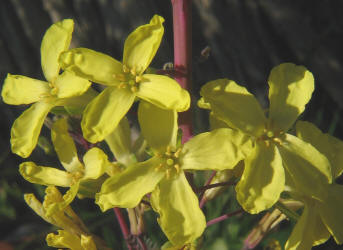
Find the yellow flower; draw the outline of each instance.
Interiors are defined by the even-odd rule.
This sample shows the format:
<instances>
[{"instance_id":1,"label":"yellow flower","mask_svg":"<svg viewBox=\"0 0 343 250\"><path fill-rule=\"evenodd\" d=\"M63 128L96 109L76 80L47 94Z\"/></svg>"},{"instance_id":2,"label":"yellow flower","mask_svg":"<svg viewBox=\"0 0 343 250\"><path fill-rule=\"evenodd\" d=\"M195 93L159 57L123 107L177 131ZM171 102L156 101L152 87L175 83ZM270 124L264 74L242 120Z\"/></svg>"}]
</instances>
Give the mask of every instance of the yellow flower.
<instances>
[{"instance_id":1,"label":"yellow flower","mask_svg":"<svg viewBox=\"0 0 343 250\"><path fill-rule=\"evenodd\" d=\"M49 246L58 247L69 248L73 250L80 250L84 249L91 250L95 250L96 246L93 240L93 238L88 231L88 230L81 220L75 213L70 206L66 206L64 210L58 211L52 215L49 215L46 210L51 204L63 202L62 196L57 189L53 186L48 186L45 191L46 194L44 198L43 204L39 202L33 194L25 194L24 197L26 203L42 218L49 223L63 229L64 230L58 230L58 236L52 233L47 235L46 240Z\"/></svg>"},{"instance_id":2,"label":"yellow flower","mask_svg":"<svg viewBox=\"0 0 343 250\"><path fill-rule=\"evenodd\" d=\"M132 208L138 205L143 196L151 192L151 197L150 201L153 208L160 216L158 221L163 231L174 246L179 247L191 243L201 235L206 225L205 218L199 206L198 200L187 180L184 173L185 170L222 170L235 165L246 156L246 151L250 151L251 144L247 137L227 128L220 129L195 136L181 147L177 147L177 111L163 110L142 100L139 106L138 117L143 135L154 152L154 156L148 160L130 166L121 173L106 180L103 184L101 190L96 196L96 202L103 211L113 207L121 207ZM226 140L225 137L232 137L231 141Z\"/></svg>"},{"instance_id":3,"label":"yellow flower","mask_svg":"<svg viewBox=\"0 0 343 250\"><path fill-rule=\"evenodd\" d=\"M29 156L37 143L38 137L45 118L51 109L56 106L74 106L81 107L86 105L90 100L92 96L90 93L86 92L91 83L84 79L77 76L72 72L66 71L59 75L60 69L58 62L59 54L68 49L70 43L74 25L73 20L66 19L62 21L54 24L47 30L42 41L41 48L41 61L43 72L47 82L34 79L24 76L7 74L2 91L2 97L5 103L14 105L29 104L34 103L31 107L24 112L13 124L11 132L11 141L12 151L20 156L25 158Z\"/></svg>"},{"instance_id":4,"label":"yellow flower","mask_svg":"<svg viewBox=\"0 0 343 250\"><path fill-rule=\"evenodd\" d=\"M129 35L125 42L123 59L122 63L104 54L85 48L78 48L70 50L61 54L60 61L62 68L70 70L79 76L87 79L107 86L86 108L83 114L81 125L84 136L87 140L93 143L103 140L107 135L113 131L132 105L136 97L147 101L163 109L172 109L180 112L188 109L190 104L190 98L188 92L182 89L176 81L166 76L151 74L143 74L155 55L160 44L164 31L163 24L164 20L162 17L155 15L148 24L140 26Z\"/></svg>"},{"instance_id":5,"label":"yellow flower","mask_svg":"<svg viewBox=\"0 0 343 250\"><path fill-rule=\"evenodd\" d=\"M343 185L333 184L329 184L324 186L327 195L320 200L314 198L303 192L291 178L288 184L292 189L291 194L296 199L301 200L304 204L304 209L300 218L294 228L285 246L285 250L295 250L310 249L314 246L324 243L332 235L338 245L343 243L343 217L342 213L343 207L343 202L342 198L343 190ZM336 178L342 174L343 170L343 142L336 138L327 134L323 134L320 130L311 123L299 121L296 126L298 136L303 140L313 145L328 158L332 165L333 171L333 177Z\"/></svg>"},{"instance_id":6,"label":"yellow flower","mask_svg":"<svg viewBox=\"0 0 343 250\"><path fill-rule=\"evenodd\" d=\"M33 162L25 162L21 164L19 169L22 176L29 182L48 186L51 185L70 188L64 196L62 201L53 203L45 209L49 215L64 209L72 202L79 190L83 188L87 190L87 186L92 185L92 190L93 194L99 190L96 186L98 180L98 187L104 181L101 177L112 164L108 162L107 157L103 151L95 147L87 151L83 158L83 164L79 161L75 145L72 139L68 133L67 123L65 119L60 119L53 124L52 131L52 139L55 150L62 164L66 171L60 170L52 167L38 166Z\"/></svg>"},{"instance_id":7,"label":"yellow flower","mask_svg":"<svg viewBox=\"0 0 343 250\"><path fill-rule=\"evenodd\" d=\"M251 213L256 213L269 208L278 200L285 184L285 168L302 190L310 196L322 199L326 191L323 187L324 184L332 183L331 167L328 159L311 145L292 135L286 133L298 117L304 111L306 103L310 100L314 87L314 80L312 75L306 68L289 63L284 63L272 69L268 80L270 105L267 118L255 97L243 87L228 79L221 79L209 82L202 87L201 92L203 99L199 102L200 106L211 110L214 116L227 126L236 129L249 137L254 146L251 152L244 162L245 168L241 178L236 187L237 199L244 209Z\"/></svg>"}]
</instances>

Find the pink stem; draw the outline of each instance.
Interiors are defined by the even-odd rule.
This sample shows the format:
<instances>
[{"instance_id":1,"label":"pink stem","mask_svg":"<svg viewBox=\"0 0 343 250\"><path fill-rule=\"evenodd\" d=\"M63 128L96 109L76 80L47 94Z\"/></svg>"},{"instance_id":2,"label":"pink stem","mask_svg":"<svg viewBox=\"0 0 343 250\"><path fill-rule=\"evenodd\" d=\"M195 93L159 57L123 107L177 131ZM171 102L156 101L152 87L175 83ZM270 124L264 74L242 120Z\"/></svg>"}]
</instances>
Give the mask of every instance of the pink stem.
<instances>
[{"instance_id":1,"label":"pink stem","mask_svg":"<svg viewBox=\"0 0 343 250\"><path fill-rule=\"evenodd\" d=\"M243 213L245 211L242 209L240 209L231 213L226 214L211 220L207 222L207 226L209 226L222 221L231 217L235 216L235 215Z\"/></svg>"},{"instance_id":2,"label":"pink stem","mask_svg":"<svg viewBox=\"0 0 343 250\"><path fill-rule=\"evenodd\" d=\"M192 32L191 21L191 10L192 4L191 0L171 0L173 12L173 21L174 43L174 68L176 72L175 79L182 87L190 92L192 88L191 85L192 61L191 62L192 50L192 37L191 30ZM183 136L182 141L183 143L189 140L192 136L193 132L192 119L192 115L191 110L189 110L180 114L179 121L180 126L183 132Z\"/></svg>"},{"instance_id":3,"label":"pink stem","mask_svg":"<svg viewBox=\"0 0 343 250\"><path fill-rule=\"evenodd\" d=\"M118 221L123 235L126 242L127 246L128 249L131 250L133 249L129 242L129 240L131 235L129 231L128 227L121 212L120 208L114 207L113 209L117 218Z\"/></svg>"},{"instance_id":4,"label":"pink stem","mask_svg":"<svg viewBox=\"0 0 343 250\"><path fill-rule=\"evenodd\" d=\"M200 203L199 205L201 209L204 206L206 202L206 198L205 200L204 195L206 191L206 189L203 189L199 197ZM210 184L214 177L215 177L216 173L216 171L213 171L211 174L211 175L206 182L204 186L204 187Z\"/></svg>"}]
</instances>

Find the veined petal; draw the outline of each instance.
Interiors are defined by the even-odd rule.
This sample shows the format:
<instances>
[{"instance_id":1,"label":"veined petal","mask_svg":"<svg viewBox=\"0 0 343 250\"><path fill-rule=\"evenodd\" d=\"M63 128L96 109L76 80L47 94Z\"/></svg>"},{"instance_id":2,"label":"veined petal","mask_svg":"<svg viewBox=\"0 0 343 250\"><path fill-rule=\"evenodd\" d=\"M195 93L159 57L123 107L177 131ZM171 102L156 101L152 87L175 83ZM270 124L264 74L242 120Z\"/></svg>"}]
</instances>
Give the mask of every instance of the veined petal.
<instances>
[{"instance_id":1,"label":"veined petal","mask_svg":"<svg viewBox=\"0 0 343 250\"><path fill-rule=\"evenodd\" d=\"M239 161L245 158L251 152L252 144L250 137L239 131L226 128L220 128L222 129L217 129L210 132L202 133L194 137L184 144L181 153L180 158L182 166L182 169L207 170L216 170L233 169Z\"/></svg>"},{"instance_id":2,"label":"veined petal","mask_svg":"<svg viewBox=\"0 0 343 250\"><path fill-rule=\"evenodd\" d=\"M13 124L11 131L11 148L13 153L15 153L23 158L27 158L31 153L36 146L41 129L45 119L50 110L53 106L53 104L44 102L38 102L33 104L18 117Z\"/></svg>"},{"instance_id":3,"label":"veined petal","mask_svg":"<svg viewBox=\"0 0 343 250\"><path fill-rule=\"evenodd\" d=\"M286 131L290 128L297 118L304 110L311 97L314 90L314 79L312 73L308 71L305 67L296 65L291 63L285 63L273 68L268 79L270 107L269 112L270 125L275 129L282 131Z\"/></svg>"},{"instance_id":4,"label":"veined petal","mask_svg":"<svg viewBox=\"0 0 343 250\"><path fill-rule=\"evenodd\" d=\"M68 125L66 119L58 119L53 125L51 131L51 139L53 143L56 152L61 163L66 170L71 173L82 169L82 165L79 160L76 148L73 140L68 132Z\"/></svg>"},{"instance_id":5,"label":"veined petal","mask_svg":"<svg viewBox=\"0 0 343 250\"><path fill-rule=\"evenodd\" d=\"M138 112L138 118L141 129L142 134L152 148L157 151L165 151L168 145L175 149L176 145L177 133L178 128L177 123L177 112L172 110L164 110L149 103L141 101L139 105Z\"/></svg>"},{"instance_id":6,"label":"veined petal","mask_svg":"<svg viewBox=\"0 0 343 250\"><path fill-rule=\"evenodd\" d=\"M132 159L131 155L133 151L132 149L131 140L131 132L129 123L127 118L124 116L123 118L115 129L106 137L105 136L105 140L110 149L114 155L117 161L125 165L129 165L132 163Z\"/></svg>"},{"instance_id":7,"label":"veined petal","mask_svg":"<svg viewBox=\"0 0 343 250\"><path fill-rule=\"evenodd\" d=\"M188 243L192 243L196 239L201 236L206 226L206 220L199 206L199 202L183 173L174 178L163 179L152 193L151 198L151 203L154 209L160 216L158 222L166 236L171 241L173 245L180 247Z\"/></svg>"},{"instance_id":8,"label":"veined petal","mask_svg":"<svg viewBox=\"0 0 343 250\"><path fill-rule=\"evenodd\" d=\"M101 149L94 147L89 150L86 153L83 158L84 166L85 164L85 174L82 179L84 180L89 179L96 179L98 178L105 173L106 169L107 166L111 164L108 160L108 157Z\"/></svg>"},{"instance_id":9,"label":"veined petal","mask_svg":"<svg viewBox=\"0 0 343 250\"><path fill-rule=\"evenodd\" d=\"M325 188L326 184L332 183L331 167L328 159L310 144L303 141L296 137L286 133L284 141L278 147L282 157L283 164L289 173L298 189L309 197L315 197L321 201L327 195Z\"/></svg>"},{"instance_id":10,"label":"veined petal","mask_svg":"<svg viewBox=\"0 0 343 250\"><path fill-rule=\"evenodd\" d=\"M123 74L123 65L118 61L108 55L85 48L75 48L65 52L60 55L59 62L62 68L74 72L78 76L90 80L90 81L106 85L115 85L120 82L115 78L116 74Z\"/></svg>"},{"instance_id":11,"label":"veined petal","mask_svg":"<svg viewBox=\"0 0 343 250\"><path fill-rule=\"evenodd\" d=\"M272 144L267 146L262 142L257 142L254 149L245 161L245 166L242 177L236 187L237 199L243 208L250 213L256 214L273 206L279 198L280 194L284 189L285 179L285 175L280 154L277 148Z\"/></svg>"},{"instance_id":12,"label":"veined petal","mask_svg":"<svg viewBox=\"0 0 343 250\"><path fill-rule=\"evenodd\" d=\"M53 233L48 234L46 238L47 244L48 246L58 248L66 248L74 250L84 250L84 249L81 245L81 240L79 236L68 231L64 230L58 230L58 235L57 235Z\"/></svg>"},{"instance_id":13,"label":"veined petal","mask_svg":"<svg viewBox=\"0 0 343 250\"><path fill-rule=\"evenodd\" d=\"M131 69L135 69L138 74L142 74L151 62L155 55L160 45L163 36L164 30L163 24L164 20L162 16L154 15L149 24L141 25L128 36L125 42L124 47L123 64L127 66Z\"/></svg>"},{"instance_id":14,"label":"veined petal","mask_svg":"<svg viewBox=\"0 0 343 250\"><path fill-rule=\"evenodd\" d=\"M58 212L64 211L72 201L73 201L77 194L79 188L80 182L79 180L71 185L69 190L63 195L62 200L58 202L54 202L50 204L45 207L46 213L47 216L49 217Z\"/></svg>"},{"instance_id":15,"label":"veined petal","mask_svg":"<svg viewBox=\"0 0 343 250\"><path fill-rule=\"evenodd\" d=\"M164 171L156 171L156 167L160 164L160 158L154 157L144 162L133 165L127 168L125 171L106 180L103 184L100 192L96 194L96 202L100 207L103 212L113 207L117 207L132 208L138 205L144 195L151 192L165 175Z\"/></svg>"},{"instance_id":16,"label":"veined petal","mask_svg":"<svg viewBox=\"0 0 343 250\"><path fill-rule=\"evenodd\" d=\"M322 222L316 208L309 205L305 203L305 206L301 216L297 222L290 236L285 245L285 250L298 250L305 249L303 250L311 249L313 245L319 244L323 243L329 239L330 235L324 224Z\"/></svg>"},{"instance_id":17,"label":"veined petal","mask_svg":"<svg viewBox=\"0 0 343 250\"><path fill-rule=\"evenodd\" d=\"M58 98L65 98L82 95L91 86L91 82L83 78L76 76L75 72L69 71L64 71L62 74L57 77L54 83L57 89L57 93L56 94Z\"/></svg>"},{"instance_id":18,"label":"veined petal","mask_svg":"<svg viewBox=\"0 0 343 250\"><path fill-rule=\"evenodd\" d=\"M343 170L343 142L340 140L328 134L322 133L314 124L307 122L302 121L298 121L296 125L297 135L300 139L309 143L315 147L319 151L327 157L331 164L333 177L336 178L342 174Z\"/></svg>"},{"instance_id":19,"label":"veined petal","mask_svg":"<svg viewBox=\"0 0 343 250\"><path fill-rule=\"evenodd\" d=\"M97 142L102 140L114 130L117 126L120 121L124 116L130 108L134 102L135 96L131 91L122 88L112 87L108 87L103 91L95 98L88 104L83 114L83 118L81 124L82 129L84 137L89 141L93 143Z\"/></svg>"},{"instance_id":20,"label":"veined petal","mask_svg":"<svg viewBox=\"0 0 343 250\"><path fill-rule=\"evenodd\" d=\"M1 94L2 98L5 103L14 105L29 104L41 100L42 96L46 95L50 93L50 88L47 82L38 80L24 76L18 75L14 75L8 74L4 82Z\"/></svg>"},{"instance_id":21,"label":"veined petal","mask_svg":"<svg viewBox=\"0 0 343 250\"><path fill-rule=\"evenodd\" d=\"M74 26L74 23L72 19L65 19L52 25L46 32L43 38L41 46L41 60L42 68L45 78L50 82L54 80L59 74L60 68L58 61L59 55L64 51L68 49L72 38L72 34Z\"/></svg>"},{"instance_id":22,"label":"veined petal","mask_svg":"<svg viewBox=\"0 0 343 250\"><path fill-rule=\"evenodd\" d=\"M25 162L20 164L19 169L20 173L23 177L23 178L32 183L34 183L42 185L54 185L64 187L68 187L71 185L72 177L70 173L55 168L42 166L38 166L33 162Z\"/></svg>"},{"instance_id":23,"label":"veined petal","mask_svg":"<svg viewBox=\"0 0 343 250\"><path fill-rule=\"evenodd\" d=\"M180 85L174 80L166 76L161 75L147 74L143 74L143 80L139 84L138 90L136 94L140 98L157 106L163 109L171 109L180 112L184 111L188 109L190 105L190 96L188 92L180 87Z\"/></svg>"},{"instance_id":24,"label":"veined petal","mask_svg":"<svg viewBox=\"0 0 343 250\"><path fill-rule=\"evenodd\" d=\"M218 79L218 80L207 82L201 89L200 93L203 97L205 102L209 103L215 116L227 123L230 127L238 129L247 134L258 136L262 134L265 126L266 120L264 113L260 105L253 95L248 92L246 88L238 85L233 81L226 79Z\"/></svg>"},{"instance_id":25,"label":"veined petal","mask_svg":"<svg viewBox=\"0 0 343 250\"><path fill-rule=\"evenodd\" d=\"M329 186L328 187L327 192L328 196L327 199L322 202L318 202L318 205L320 212L321 217L326 226L335 240L337 244L343 244L343 216L342 212L343 208L343 201L342 197L343 191L343 185L334 184Z\"/></svg>"}]
</instances>

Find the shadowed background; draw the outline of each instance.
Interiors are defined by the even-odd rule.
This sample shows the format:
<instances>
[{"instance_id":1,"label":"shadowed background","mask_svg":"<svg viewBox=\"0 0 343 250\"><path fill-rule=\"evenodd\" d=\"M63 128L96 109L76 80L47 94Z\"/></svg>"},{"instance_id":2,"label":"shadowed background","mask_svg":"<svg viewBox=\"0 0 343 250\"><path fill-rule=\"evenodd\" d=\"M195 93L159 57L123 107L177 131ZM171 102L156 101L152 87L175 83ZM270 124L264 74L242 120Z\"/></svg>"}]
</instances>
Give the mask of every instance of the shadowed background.
<instances>
[{"instance_id":1,"label":"shadowed background","mask_svg":"<svg viewBox=\"0 0 343 250\"><path fill-rule=\"evenodd\" d=\"M246 86L250 92L255 94L264 107L268 106L266 81L271 68L283 62L291 62L305 66L314 74L316 87L313 97L302 118L315 123L325 132L329 132L342 139L343 135L343 121L341 117L343 102L342 72L343 56L343 2L338 0L300 0L296 1L268 0L193 0L193 101L197 100L200 87L209 80L226 77ZM161 68L165 63L173 61L173 40L170 0L1 0L0 5L0 79L1 86L7 73L23 75L44 80L40 64L40 44L46 29L53 23L65 18L73 18L76 24L71 47L85 47L106 53L121 61L124 41L127 36L134 28L149 21L153 14L159 14L165 18L165 35L161 46L152 64L156 68ZM18 249L38 249L40 244L43 249L44 235L52 229L26 206L22 198L22 192L35 192L37 196L42 195L42 189L23 180L18 172L18 164L24 160L10 153L9 141L11 124L27 106L10 106L0 101L0 222L0 241L7 241ZM111 211L101 217L97 207L90 202L87 211L83 211L86 221L113 246L122 246L121 235ZM209 239L214 238L207 249L241 249L239 244L248 230L234 229L227 223L208 234ZM57 164L55 156L46 156L42 150L37 148L29 159L41 164ZM197 133L207 129L206 113L197 109L194 113ZM206 47L210 48L210 54L207 59L201 56L201 51ZM236 238L237 244L222 238ZM160 243L151 236L152 246ZM83 205L76 202L76 208L82 210ZM333 244L327 245L324 249L334 249ZM250 228L253 224L249 226L236 222L242 227ZM226 237L223 231L228 230L230 235ZM231 230L239 230L236 236ZM50 136L46 129L43 134Z\"/></svg>"}]
</instances>

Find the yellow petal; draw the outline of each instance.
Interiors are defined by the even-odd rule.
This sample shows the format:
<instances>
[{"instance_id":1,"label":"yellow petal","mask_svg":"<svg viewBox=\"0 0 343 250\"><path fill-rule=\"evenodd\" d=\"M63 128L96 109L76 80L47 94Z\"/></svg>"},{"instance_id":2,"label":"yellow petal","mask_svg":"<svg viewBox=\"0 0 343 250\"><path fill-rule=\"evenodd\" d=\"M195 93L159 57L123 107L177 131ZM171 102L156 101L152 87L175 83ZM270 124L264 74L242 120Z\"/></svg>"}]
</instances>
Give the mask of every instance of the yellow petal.
<instances>
[{"instance_id":1,"label":"yellow petal","mask_svg":"<svg viewBox=\"0 0 343 250\"><path fill-rule=\"evenodd\" d=\"M318 206L320 210L320 214L323 221L328 229L335 240L337 244L343 244L343 213L342 215L343 207L343 201L342 197L343 191L343 185L334 184L329 186L327 190L328 198L322 202L318 202Z\"/></svg>"},{"instance_id":2,"label":"yellow petal","mask_svg":"<svg viewBox=\"0 0 343 250\"><path fill-rule=\"evenodd\" d=\"M36 146L41 129L45 119L50 110L53 106L53 104L42 102L38 102L34 104L29 108L25 111L17 118L13 124L11 131L11 146L12 152L24 158L28 157Z\"/></svg>"},{"instance_id":3,"label":"yellow petal","mask_svg":"<svg viewBox=\"0 0 343 250\"><path fill-rule=\"evenodd\" d=\"M187 243L191 243L199 237L201 236L206 226L206 220L199 206L199 202L197 197L190 186L184 174L182 173L175 178L165 179L164 178L152 193L151 198L151 203L154 209L159 215L158 222L166 236L172 243L175 246L181 247Z\"/></svg>"},{"instance_id":4,"label":"yellow petal","mask_svg":"<svg viewBox=\"0 0 343 250\"><path fill-rule=\"evenodd\" d=\"M85 173L83 177L83 180L88 179L96 179L98 178L105 173L106 169L107 166L111 164L108 160L108 157L101 149L94 147L89 150L86 153L83 158L83 160L85 167Z\"/></svg>"},{"instance_id":5,"label":"yellow petal","mask_svg":"<svg viewBox=\"0 0 343 250\"><path fill-rule=\"evenodd\" d=\"M123 74L122 69L123 67L121 63L108 55L85 48L76 48L67 51L61 54L59 61L63 69L72 71L78 76L89 80L98 83L106 85L115 85L119 83L115 76L118 74Z\"/></svg>"},{"instance_id":6,"label":"yellow petal","mask_svg":"<svg viewBox=\"0 0 343 250\"><path fill-rule=\"evenodd\" d=\"M215 116L227 123L230 127L238 129L245 133L252 135L258 136L262 134L266 121L263 111L260 105L253 95L248 92L246 88L238 85L233 81L226 79L219 79L207 83L202 87L200 93L203 97L205 102L209 103Z\"/></svg>"},{"instance_id":7,"label":"yellow petal","mask_svg":"<svg viewBox=\"0 0 343 250\"><path fill-rule=\"evenodd\" d=\"M184 111L188 109L190 105L190 96L188 92L180 87L180 85L174 80L166 76L161 75L145 74L143 76L143 80L139 83L139 87L137 92L137 96L144 100L153 104L163 109L172 109L180 112Z\"/></svg>"},{"instance_id":8,"label":"yellow petal","mask_svg":"<svg viewBox=\"0 0 343 250\"><path fill-rule=\"evenodd\" d=\"M49 94L50 89L48 83L46 82L19 75L14 75L8 74L4 82L1 94L2 98L5 103L14 105L29 104L41 100L43 96Z\"/></svg>"},{"instance_id":9,"label":"yellow petal","mask_svg":"<svg viewBox=\"0 0 343 250\"><path fill-rule=\"evenodd\" d=\"M55 224L54 223L53 219L50 218L46 216L45 211L41 202L37 200L37 199L34 194L24 194L24 199L28 206L38 215L43 219L46 221L51 224Z\"/></svg>"},{"instance_id":10,"label":"yellow petal","mask_svg":"<svg viewBox=\"0 0 343 250\"><path fill-rule=\"evenodd\" d=\"M154 15L149 24L147 24L140 26L129 35L126 40L124 46L123 64L131 69L135 69L138 74L142 74L151 62L155 55L158 49L162 39L164 31L163 25L164 19L160 16Z\"/></svg>"},{"instance_id":11,"label":"yellow petal","mask_svg":"<svg viewBox=\"0 0 343 250\"><path fill-rule=\"evenodd\" d=\"M315 197L321 200L326 196L326 189L323 187L332 182L331 166L326 157L322 154L310 144L303 141L296 137L289 134L286 134L284 142L278 147L282 157L284 167L286 168L293 180L298 190L310 197Z\"/></svg>"},{"instance_id":12,"label":"yellow petal","mask_svg":"<svg viewBox=\"0 0 343 250\"><path fill-rule=\"evenodd\" d=\"M65 169L69 172L74 172L83 168L79 160L76 148L73 140L69 134L67 120L65 119L58 119L53 125L51 131L51 139L53 143L56 152L61 163Z\"/></svg>"},{"instance_id":13,"label":"yellow petal","mask_svg":"<svg viewBox=\"0 0 343 250\"><path fill-rule=\"evenodd\" d=\"M312 73L302 66L298 66L291 63L285 63L273 68L268 79L269 88L269 98L270 102L269 117L272 128L282 131L286 131L290 128L297 118L304 110L306 105L311 98L312 93L314 89L314 79Z\"/></svg>"},{"instance_id":14,"label":"yellow petal","mask_svg":"<svg viewBox=\"0 0 343 250\"><path fill-rule=\"evenodd\" d=\"M146 102L142 101L139 105L138 112L138 118L142 133L144 137L147 141L150 146L155 150L160 152L166 150L167 146L176 147L177 131L178 128L177 123L177 112L170 110L164 110L157 107Z\"/></svg>"},{"instance_id":15,"label":"yellow petal","mask_svg":"<svg viewBox=\"0 0 343 250\"><path fill-rule=\"evenodd\" d=\"M102 211L106 211L110 208L117 207L132 208L138 205L144 195L151 192L165 175L164 171L156 171L156 167L160 164L160 158L152 158L144 162L133 165L129 167L123 172L117 175L111 177L104 182L101 189L100 193L96 193L96 202L100 207Z\"/></svg>"},{"instance_id":16,"label":"yellow petal","mask_svg":"<svg viewBox=\"0 0 343 250\"><path fill-rule=\"evenodd\" d=\"M305 203L304 209L300 218L297 222L290 236L285 245L285 250L298 250L305 249L303 250L311 249L313 245L323 243L329 239L330 235L324 224L323 224L316 208Z\"/></svg>"},{"instance_id":17,"label":"yellow petal","mask_svg":"<svg viewBox=\"0 0 343 250\"><path fill-rule=\"evenodd\" d=\"M116 87L108 87L103 91L95 98L88 105L85 110L83 114L83 118L81 124L82 129L84 137L90 142L95 143L102 140L112 132L117 126L120 121L124 116L130 108L134 101L135 95L130 91L125 89L121 89Z\"/></svg>"},{"instance_id":18,"label":"yellow petal","mask_svg":"<svg viewBox=\"0 0 343 250\"><path fill-rule=\"evenodd\" d=\"M227 128L229 127L228 124L223 121L214 115L213 112L210 112L209 117L210 129L212 130L220 128Z\"/></svg>"},{"instance_id":19,"label":"yellow petal","mask_svg":"<svg viewBox=\"0 0 343 250\"><path fill-rule=\"evenodd\" d=\"M48 246L58 248L67 248L73 250L84 250L84 249L81 245L81 240L79 236L68 231L64 230L58 230L58 236L53 233L48 234L46 238L47 244Z\"/></svg>"},{"instance_id":20,"label":"yellow petal","mask_svg":"<svg viewBox=\"0 0 343 250\"><path fill-rule=\"evenodd\" d=\"M202 133L194 137L184 144L180 157L182 166L183 169L206 170L216 170L233 169L237 163L246 157L251 152L252 144L250 137L239 131L227 128L215 129L211 132Z\"/></svg>"},{"instance_id":21,"label":"yellow petal","mask_svg":"<svg viewBox=\"0 0 343 250\"><path fill-rule=\"evenodd\" d=\"M68 172L60 170L55 168L42 166L38 166L33 162L25 162L20 164L19 169L21 175L28 181L32 183L34 183L42 185L54 185L64 187L68 187L71 185L72 177Z\"/></svg>"},{"instance_id":22,"label":"yellow petal","mask_svg":"<svg viewBox=\"0 0 343 250\"><path fill-rule=\"evenodd\" d=\"M43 38L41 46L41 60L42 68L45 78L50 82L54 80L58 76L60 69L59 65L58 60L60 53L68 49L72 38L72 34L74 26L74 23L72 19L65 19L52 25L46 32Z\"/></svg>"},{"instance_id":23,"label":"yellow petal","mask_svg":"<svg viewBox=\"0 0 343 250\"><path fill-rule=\"evenodd\" d=\"M63 195L62 200L57 202L57 201L45 206L46 214L49 218L50 217L56 213L64 211L74 199L76 197L79 187L80 181L77 181L71 185L69 190Z\"/></svg>"},{"instance_id":24,"label":"yellow petal","mask_svg":"<svg viewBox=\"0 0 343 250\"><path fill-rule=\"evenodd\" d=\"M69 71L66 71L57 77L55 82L54 83L57 89L57 93L56 94L58 98L64 98L82 95L83 93L87 91L91 84L91 82L83 78L79 77L73 72Z\"/></svg>"},{"instance_id":25,"label":"yellow petal","mask_svg":"<svg viewBox=\"0 0 343 250\"><path fill-rule=\"evenodd\" d=\"M343 142L340 140L328 134L322 133L314 124L307 122L302 121L298 121L296 125L297 136L303 140L311 144L319 151L327 157L331 164L334 179L342 174L343 170Z\"/></svg>"},{"instance_id":26,"label":"yellow petal","mask_svg":"<svg viewBox=\"0 0 343 250\"><path fill-rule=\"evenodd\" d=\"M132 159L131 155L133 151L132 152L131 137L131 132L129 123L127 118L124 116L114 131L109 134L105 139L106 142L110 149L114 155L117 161L125 165L129 165L132 163Z\"/></svg>"},{"instance_id":27,"label":"yellow petal","mask_svg":"<svg viewBox=\"0 0 343 250\"><path fill-rule=\"evenodd\" d=\"M236 187L237 199L243 208L250 213L255 214L267 209L274 205L280 197L280 193L284 190L285 176L280 154L276 146L272 145L267 146L262 142L255 143L255 148L245 161L245 166L243 174L239 182Z\"/></svg>"}]
</instances>

